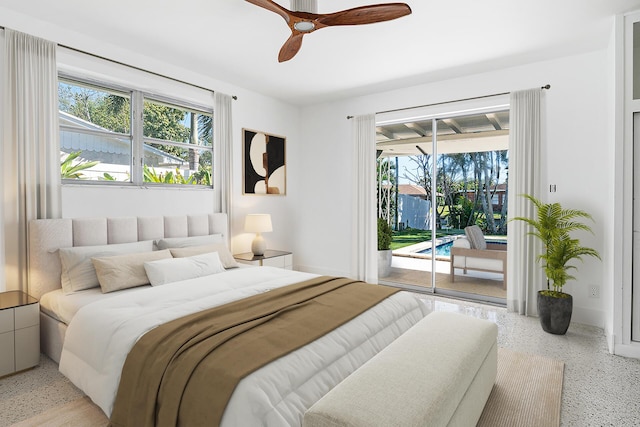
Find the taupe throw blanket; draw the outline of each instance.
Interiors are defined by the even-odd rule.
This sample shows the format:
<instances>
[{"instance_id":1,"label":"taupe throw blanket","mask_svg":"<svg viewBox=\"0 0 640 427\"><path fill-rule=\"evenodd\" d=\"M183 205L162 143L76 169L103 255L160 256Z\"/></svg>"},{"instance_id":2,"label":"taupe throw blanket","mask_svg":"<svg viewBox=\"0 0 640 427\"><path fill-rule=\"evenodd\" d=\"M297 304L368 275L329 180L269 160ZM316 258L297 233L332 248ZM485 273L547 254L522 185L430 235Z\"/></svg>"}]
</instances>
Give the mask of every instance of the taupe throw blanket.
<instances>
[{"instance_id":1,"label":"taupe throw blanket","mask_svg":"<svg viewBox=\"0 0 640 427\"><path fill-rule=\"evenodd\" d=\"M110 424L115 427L134 426L170 426L219 425L227 403L239 381L247 375L274 360L313 341L352 319L397 291L397 289L339 278L323 277L288 286L180 318L160 326L143 335L130 352L124 365Z\"/></svg>"}]
</instances>

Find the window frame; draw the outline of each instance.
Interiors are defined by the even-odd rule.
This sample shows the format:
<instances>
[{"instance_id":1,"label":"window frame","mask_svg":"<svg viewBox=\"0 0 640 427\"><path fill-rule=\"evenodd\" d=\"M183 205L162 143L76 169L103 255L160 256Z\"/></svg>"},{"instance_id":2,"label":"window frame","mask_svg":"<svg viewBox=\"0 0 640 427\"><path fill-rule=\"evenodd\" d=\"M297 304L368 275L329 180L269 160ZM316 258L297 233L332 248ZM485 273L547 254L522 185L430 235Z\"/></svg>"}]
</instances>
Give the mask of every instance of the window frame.
<instances>
[{"instance_id":1,"label":"window frame","mask_svg":"<svg viewBox=\"0 0 640 427\"><path fill-rule=\"evenodd\" d=\"M93 185L151 187L158 187L170 189L206 189L211 190L215 189L214 175L215 137L212 130L212 138L211 145L196 145L197 149L211 152L211 185L193 184L169 184L144 181L144 149L145 141L184 148L193 148L192 144L154 138L144 136L144 104L145 100L205 115L211 115L213 127L214 113L213 107L208 107L195 103L131 87L127 87L105 81L82 77L62 72L58 72L58 81L71 85L88 86L97 90L111 91L128 95L130 100L130 134L109 131L107 132L78 128L64 125L59 125L59 133L63 130L87 134L117 136L130 139L130 178L129 182L121 181L62 179L62 185Z\"/></svg>"}]
</instances>

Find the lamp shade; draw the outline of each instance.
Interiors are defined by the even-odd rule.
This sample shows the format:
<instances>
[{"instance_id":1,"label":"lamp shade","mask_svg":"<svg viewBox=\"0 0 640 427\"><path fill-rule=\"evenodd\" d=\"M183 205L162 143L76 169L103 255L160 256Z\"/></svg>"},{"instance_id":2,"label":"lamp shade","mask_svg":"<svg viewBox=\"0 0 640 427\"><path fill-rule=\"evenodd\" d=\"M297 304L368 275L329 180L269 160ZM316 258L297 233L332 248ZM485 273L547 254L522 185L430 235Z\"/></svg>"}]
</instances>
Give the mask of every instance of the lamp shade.
<instances>
[{"instance_id":1,"label":"lamp shade","mask_svg":"<svg viewBox=\"0 0 640 427\"><path fill-rule=\"evenodd\" d=\"M245 219L245 224L244 228L246 232L256 232L254 233L271 232L272 230L272 225L271 218L270 214L248 214Z\"/></svg>"}]
</instances>

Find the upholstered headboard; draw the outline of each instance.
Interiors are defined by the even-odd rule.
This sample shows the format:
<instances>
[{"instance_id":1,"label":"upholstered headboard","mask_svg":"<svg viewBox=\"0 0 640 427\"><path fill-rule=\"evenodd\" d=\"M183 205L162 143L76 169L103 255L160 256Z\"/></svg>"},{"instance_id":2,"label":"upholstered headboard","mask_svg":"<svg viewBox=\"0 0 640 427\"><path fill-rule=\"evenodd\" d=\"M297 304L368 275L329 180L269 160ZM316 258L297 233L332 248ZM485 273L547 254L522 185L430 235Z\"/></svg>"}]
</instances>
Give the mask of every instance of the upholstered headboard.
<instances>
[{"instance_id":1,"label":"upholstered headboard","mask_svg":"<svg viewBox=\"0 0 640 427\"><path fill-rule=\"evenodd\" d=\"M76 246L86 246L125 243L166 238L199 236L219 233L223 235L224 240L228 242L228 222L226 213L173 216L94 218L52 219L33 220L29 224L29 293L39 299L44 293L61 288L61 265L57 249Z\"/></svg>"}]
</instances>

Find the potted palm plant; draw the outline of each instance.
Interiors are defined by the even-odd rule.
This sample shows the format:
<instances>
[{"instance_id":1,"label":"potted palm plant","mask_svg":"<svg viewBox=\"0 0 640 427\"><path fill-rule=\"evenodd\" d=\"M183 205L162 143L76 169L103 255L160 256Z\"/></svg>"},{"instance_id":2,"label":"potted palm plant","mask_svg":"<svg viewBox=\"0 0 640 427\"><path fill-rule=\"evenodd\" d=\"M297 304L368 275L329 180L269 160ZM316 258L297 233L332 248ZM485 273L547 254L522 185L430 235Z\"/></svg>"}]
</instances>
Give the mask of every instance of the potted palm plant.
<instances>
[{"instance_id":1,"label":"potted palm plant","mask_svg":"<svg viewBox=\"0 0 640 427\"><path fill-rule=\"evenodd\" d=\"M385 277L389 275L391 270L392 254L390 247L392 239L392 230L388 223L383 218L378 218L377 223L377 232L378 254L378 277Z\"/></svg>"},{"instance_id":2,"label":"potted palm plant","mask_svg":"<svg viewBox=\"0 0 640 427\"><path fill-rule=\"evenodd\" d=\"M543 253L537 257L542 266L547 278L547 288L538 292L537 300L538 312L542 328L547 332L560 335L565 334L569 326L572 314L573 300L570 294L562 292L562 288L568 280L576 278L569 273L577 266L570 264L574 260L582 260L582 256L591 256L601 259L596 249L581 246L579 239L571 238L571 232L581 230L592 232L591 227L580 220L587 219L593 221L592 216L583 211L574 209L565 209L558 203L544 203L530 195L522 195L535 205L537 212L537 218L517 217L513 220L520 220L529 224L534 230L527 233L540 239L543 245Z\"/></svg>"}]
</instances>

